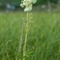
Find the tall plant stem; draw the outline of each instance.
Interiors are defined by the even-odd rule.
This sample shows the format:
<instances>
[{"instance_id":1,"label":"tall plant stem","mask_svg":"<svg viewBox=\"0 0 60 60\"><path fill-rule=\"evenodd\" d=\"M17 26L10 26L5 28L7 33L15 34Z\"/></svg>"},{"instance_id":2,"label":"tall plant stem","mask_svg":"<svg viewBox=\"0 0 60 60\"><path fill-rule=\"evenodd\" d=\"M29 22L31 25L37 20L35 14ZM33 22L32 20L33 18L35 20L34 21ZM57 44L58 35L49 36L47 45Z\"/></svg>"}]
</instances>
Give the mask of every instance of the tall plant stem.
<instances>
[{"instance_id":1,"label":"tall plant stem","mask_svg":"<svg viewBox=\"0 0 60 60\"><path fill-rule=\"evenodd\" d=\"M25 14L27 14L26 19L25 31L25 37L23 49L23 60L26 60L25 55L26 57L26 51L27 45L25 44L27 44L28 32L28 12Z\"/></svg>"}]
</instances>

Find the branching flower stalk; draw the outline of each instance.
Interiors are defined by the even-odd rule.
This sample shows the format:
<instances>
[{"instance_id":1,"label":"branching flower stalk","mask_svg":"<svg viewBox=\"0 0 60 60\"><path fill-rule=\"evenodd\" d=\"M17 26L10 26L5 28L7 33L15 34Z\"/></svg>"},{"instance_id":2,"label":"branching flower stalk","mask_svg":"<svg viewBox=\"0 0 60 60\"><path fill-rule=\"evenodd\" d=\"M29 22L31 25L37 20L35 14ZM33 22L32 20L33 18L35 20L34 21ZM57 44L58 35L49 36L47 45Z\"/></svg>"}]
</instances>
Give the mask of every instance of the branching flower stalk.
<instances>
[{"instance_id":1,"label":"branching flower stalk","mask_svg":"<svg viewBox=\"0 0 60 60\"><path fill-rule=\"evenodd\" d=\"M25 55L26 57L27 45L27 41L29 28L29 11L33 10L32 9L32 5L36 3L37 0L23 0L20 5L23 9L24 7L24 12L26 12L26 18L25 31L25 37L23 49L23 60L26 60Z\"/></svg>"},{"instance_id":2,"label":"branching flower stalk","mask_svg":"<svg viewBox=\"0 0 60 60\"><path fill-rule=\"evenodd\" d=\"M26 52L27 49L26 48L27 44L26 46L27 42L28 34L29 29L28 24L29 24L28 19L28 13L27 11L27 15L26 19L27 17L26 21L26 25L24 26L26 26L25 33L25 39L23 49L23 60L25 60Z\"/></svg>"}]
</instances>

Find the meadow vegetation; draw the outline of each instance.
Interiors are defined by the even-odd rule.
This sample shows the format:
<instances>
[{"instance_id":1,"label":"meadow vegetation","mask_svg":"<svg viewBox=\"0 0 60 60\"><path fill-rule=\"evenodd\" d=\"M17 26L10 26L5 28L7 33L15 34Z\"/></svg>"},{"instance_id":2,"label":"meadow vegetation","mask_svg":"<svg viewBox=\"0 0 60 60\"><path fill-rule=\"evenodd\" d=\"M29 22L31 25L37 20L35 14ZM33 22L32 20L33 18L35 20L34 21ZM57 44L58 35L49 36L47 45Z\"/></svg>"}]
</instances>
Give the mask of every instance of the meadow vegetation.
<instances>
[{"instance_id":1,"label":"meadow vegetation","mask_svg":"<svg viewBox=\"0 0 60 60\"><path fill-rule=\"evenodd\" d=\"M60 13L56 13L40 12L32 12L33 16L32 22L30 26L29 24L30 29L28 34L27 47L27 56L25 57L22 56L22 52L24 51L22 51L23 43L25 35L25 28L24 26L26 25L24 25L26 21L25 22L26 13L20 12L12 12L8 13L4 12L0 12L0 60L22 60L22 58L26 58L26 60L60 60ZM19 45L21 44L20 40L22 36L22 39L21 52L19 52Z\"/></svg>"}]
</instances>

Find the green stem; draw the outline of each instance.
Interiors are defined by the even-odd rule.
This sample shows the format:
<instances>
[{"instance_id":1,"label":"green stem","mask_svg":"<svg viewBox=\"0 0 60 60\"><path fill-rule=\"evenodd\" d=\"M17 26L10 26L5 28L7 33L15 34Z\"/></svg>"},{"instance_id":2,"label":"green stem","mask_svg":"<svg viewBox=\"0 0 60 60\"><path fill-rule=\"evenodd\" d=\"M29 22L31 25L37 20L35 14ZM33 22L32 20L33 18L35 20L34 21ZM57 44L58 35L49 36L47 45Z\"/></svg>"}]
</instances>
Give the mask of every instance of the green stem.
<instances>
[{"instance_id":1,"label":"green stem","mask_svg":"<svg viewBox=\"0 0 60 60\"><path fill-rule=\"evenodd\" d=\"M23 60L27 60L25 59L26 53L26 47L28 34L28 13L27 11L26 23L26 29L25 33L26 31L25 37L23 49Z\"/></svg>"}]
</instances>

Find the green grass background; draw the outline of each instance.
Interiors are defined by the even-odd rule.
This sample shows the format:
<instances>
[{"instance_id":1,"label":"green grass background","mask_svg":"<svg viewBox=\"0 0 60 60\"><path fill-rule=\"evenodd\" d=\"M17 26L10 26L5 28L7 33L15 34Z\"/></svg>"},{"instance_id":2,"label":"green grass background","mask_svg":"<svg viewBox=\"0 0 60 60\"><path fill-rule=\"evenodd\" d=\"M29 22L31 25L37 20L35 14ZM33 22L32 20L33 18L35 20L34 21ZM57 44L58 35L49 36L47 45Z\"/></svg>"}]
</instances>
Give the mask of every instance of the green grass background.
<instances>
[{"instance_id":1,"label":"green grass background","mask_svg":"<svg viewBox=\"0 0 60 60\"><path fill-rule=\"evenodd\" d=\"M60 60L60 13L53 13L39 12L32 12L33 16L32 23L30 26L29 34L28 35L27 47L27 51L28 57L27 55L26 60ZM19 42L21 38L21 33L22 27L23 25L23 35L22 40L24 41L25 30L24 26L25 22L26 13L18 12L9 12L11 13L0 12L0 60L22 60L23 56L22 58L22 48L20 54L19 51L18 53L19 49L20 42ZM23 48L23 43L22 46Z\"/></svg>"}]
</instances>

